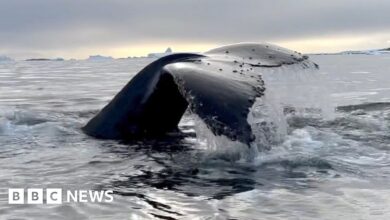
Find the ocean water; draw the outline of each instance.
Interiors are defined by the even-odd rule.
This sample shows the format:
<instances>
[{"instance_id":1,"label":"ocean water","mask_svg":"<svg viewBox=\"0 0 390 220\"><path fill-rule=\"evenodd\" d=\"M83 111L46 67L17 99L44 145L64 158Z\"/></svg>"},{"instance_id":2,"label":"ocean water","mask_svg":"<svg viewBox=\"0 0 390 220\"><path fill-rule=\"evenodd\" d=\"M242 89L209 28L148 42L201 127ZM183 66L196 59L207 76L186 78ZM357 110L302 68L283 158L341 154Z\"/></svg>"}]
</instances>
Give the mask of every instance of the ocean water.
<instances>
[{"instance_id":1,"label":"ocean water","mask_svg":"<svg viewBox=\"0 0 390 220\"><path fill-rule=\"evenodd\" d=\"M147 59L106 61L22 62L0 63L0 219L278 219L390 219L390 56L344 55L314 56L310 58L321 66L318 71L303 71L292 67L264 72L264 78L267 86L266 97L257 101L249 119L256 134L256 143L250 148L212 135L197 117L187 112L180 124L181 133L171 135L158 139L124 143L119 141L94 139L82 133L80 128L104 106L141 68L153 60ZM65 203L58 205L8 205L8 188L61 188L65 190L114 190L114 199L113 203Z\"/></svg>"}]
</instances>

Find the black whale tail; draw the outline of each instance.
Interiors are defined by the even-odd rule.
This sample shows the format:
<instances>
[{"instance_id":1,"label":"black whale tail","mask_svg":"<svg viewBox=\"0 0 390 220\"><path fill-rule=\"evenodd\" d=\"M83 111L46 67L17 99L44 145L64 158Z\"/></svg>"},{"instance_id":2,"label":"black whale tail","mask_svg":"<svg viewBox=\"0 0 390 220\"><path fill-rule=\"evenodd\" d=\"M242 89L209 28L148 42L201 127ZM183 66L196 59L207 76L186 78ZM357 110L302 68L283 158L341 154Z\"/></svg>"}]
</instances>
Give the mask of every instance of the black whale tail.
<instances>
[{"instance_id":1,"label":"black whale tail","mask_svg":"<svg viewBox=\"0 0 390 220\"><path fill-rule=\"evenodd\" d=\"M177 86L169 74L164 74L163 67L168 64L184 60L202 57L203 55L184 53L182 54L175 54L163 57L151 63L142 70L118 93L110 103L106 106L92 119L83 127L83 131L88 135L104 139L130 139L148 135L161 134L175 129L188 105L186 101L179 92Z\"/></svg>"},{"instance_id":2,"label":"black whale tail","mask_svg":"<svg viewBox=\"0 0 390 220\"><path fill-rule=\"evenodd\" d=\"M143 69L115 96L113 100L82 128L86 134L99 138L112 139L132 139L146 136L163 134L176 129L181 118L187 108L199 116L211 131L216 135L223 135L232 140L236 140L249 145L254 139L251 128L247 121L248 113L256 98L261 97L264 93L265 87L260 73L263 68L276 68L283 65L300 64L304 68L314 64L308 61L307 57L295 52L266 44L255 44L247 43L226 46L214 49L203 54L195 54L187 53L170 55L159 59L150 64Z\"/></svg>"}]
</instances>

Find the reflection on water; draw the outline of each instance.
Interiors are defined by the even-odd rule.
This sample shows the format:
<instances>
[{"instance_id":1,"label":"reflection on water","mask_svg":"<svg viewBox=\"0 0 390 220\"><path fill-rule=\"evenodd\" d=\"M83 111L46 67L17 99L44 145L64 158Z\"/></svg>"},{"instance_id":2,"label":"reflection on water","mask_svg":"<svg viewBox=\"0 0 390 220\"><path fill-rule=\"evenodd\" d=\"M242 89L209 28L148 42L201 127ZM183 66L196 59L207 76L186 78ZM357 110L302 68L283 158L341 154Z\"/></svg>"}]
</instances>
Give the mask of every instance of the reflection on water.
<instances>
[{"instance_id":1,"label":"reflection on water","mask_svg":"<svg viewBox=\"0 0 390 220\"><path fill-rule=\"evenodd\" d=\"M309 88L304 78L294 84L291 77L283 81L275 75L269 78L268 87L273 94L273 100L287 100L281 111L271 117L283 119L285 125L283 138L271 143L268 150L256 151L224 141L215 150L199 139L202 127L196 117L187 113L180 124L180 131L157 139L126 142L93 139L83 134L80 129L136 72L152 60L126 60L103 62L69 61L63 62L21 62L0 64L0 216L9 219L214 219L387 219L390 215L390 191L388 183L390 179L390 108L388 84L390 64L380 56L314 56L314 60L321 66L320 73L325 89L314 90L306 100L315 100L318 95L329 95L329 102L337 104L337 111L330 117L324 117L322 102L312 108L308 106L299 109L298 103L306 103L304 95ZM64 189L114 189L115 197L113 203L71 203L59 205L7 205L7 191L10 187L33 188L60 187ZM286 99L289 92L299 97L294 100ZM268 121L261 133L270 128ZM255 152L256 157L244 157ZM254 118L254 122L263 122L258 118Z\"/></svg>"}]
</instances>

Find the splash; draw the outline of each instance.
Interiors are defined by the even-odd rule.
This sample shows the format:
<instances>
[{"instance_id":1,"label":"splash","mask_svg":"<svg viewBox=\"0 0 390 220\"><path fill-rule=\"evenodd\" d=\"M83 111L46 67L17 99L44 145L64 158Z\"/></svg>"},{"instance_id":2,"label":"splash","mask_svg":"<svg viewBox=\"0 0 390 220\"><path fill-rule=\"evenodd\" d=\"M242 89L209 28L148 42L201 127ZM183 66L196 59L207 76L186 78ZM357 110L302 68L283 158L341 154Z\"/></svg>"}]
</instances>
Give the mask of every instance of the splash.
<instances>
[{"instance_id":1,"label":"splash","mask_svg":"<svg viewBox=\"0 0 390 220\"><path fill-rule=\"evenodd\" d=\"M290 116L310 117L314 117L330 119L334 117L335 106L330 103L330 94L326 91L327 86L324 82L323 75L318 74L317 70L314 65L303 68L299 65L291 65L287 67L284 66L276 69L262 69L262 77L266 86L265 95L257 99L248 116L248 121L251 126L256 139L252 144L259 152L268 150L275 146L279 145L283 142L290 131L288 120Z\"/></svg>"},{"instance_id":2,"label":"splash","mask_svg":"<svg viewBox=\"0 0 390 220\"><path fill-rule=\"evenodd\" d=\"M330 100L331 100L329 89L330 85L326 75L319 74L318 70L313 66L309 66L305 69L298 65L292 65L290 66L285 66L275 69L267 69L262 71L262 77L265 82L266 88L266 97L270 97L266 100L273 102L273 104L285 109L289 107L293 108L295 112L305 113L310 113L314 110L323 117L329 119L334 118L335 106Z\"/></svg>"},{"instance_id":3,"label":"splash","mask_svg":"<svg viewBox=\"0 0 390 220\"><path fill-rule=\"evenodd\" d=\"M204 150L207 156L213 158L217 158L229 161L236 161L242 159L251 160L254 154L249 153L253 150L244 144L238 141L233 141L222 135L220 136L215 135L199 117L195 114L191 114L191 117L194 122L194 128L196 135L196 139L197 139L196 143L200 149Z\"/></svg>"},{"instance_id":4,"label":"splash","mask_svg":"<svg viewBox=\"0 0 390 220\"><path fill-rule=\"evenodd\" d=\"M253 73L260 71L266 86L265 95L257 99L251 109L247 119L255 136L255 140L249 147L237 141L233 141L223 136L218 136L214 135L203 121L194 114L191 116L194 120L194 126L199 146L211 155L230 160L241 160L252 161L271 149L281 145L291 131L288 121L289 117L316 117L324 119L329 119L334 117L335 106L330 103L330 96L326 89L328 85L325 84L324 76L319 74L314 65L304 68L298 65L290 65L286 67L263 69L265 68L253 69Z\"/></svg>"}]
</instances>

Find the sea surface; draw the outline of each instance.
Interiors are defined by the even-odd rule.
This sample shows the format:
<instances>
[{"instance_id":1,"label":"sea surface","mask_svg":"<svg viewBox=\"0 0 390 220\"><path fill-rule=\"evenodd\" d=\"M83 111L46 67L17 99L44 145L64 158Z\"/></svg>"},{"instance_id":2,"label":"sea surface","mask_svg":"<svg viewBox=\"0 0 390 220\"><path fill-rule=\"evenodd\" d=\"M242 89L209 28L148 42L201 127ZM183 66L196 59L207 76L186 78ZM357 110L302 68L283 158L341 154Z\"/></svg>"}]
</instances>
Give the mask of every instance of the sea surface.
<instances>
[{"instance_id":1,"label":"sea surface","mask_svg":"<svg viewBox=\"0 0 390 220\"><path fill-rule=\"evenodd\" d=\"M109 61L52 61L30 62L24 61L0 63L0 219L222 219L330 219L371 219L390 220L390 56L348 55L314 55L309 57L320 66L320 70L301 70L296 67L285 67L278 70L268 70L263 74L267 89L265 97L257 101L249 119L256 134L256 142L249 148L221 137L214 137L197 116L187 112L180 123L181 132L157 139L123 143L119 141L95 139L83 134L80 128L102 108L139 70L152 61L151 59L129 59ZM65 203L57 205L8 205L8 188L61 188L65 190L114 190L114 199L113 203Z\"/></svg>"}]
</instances>

